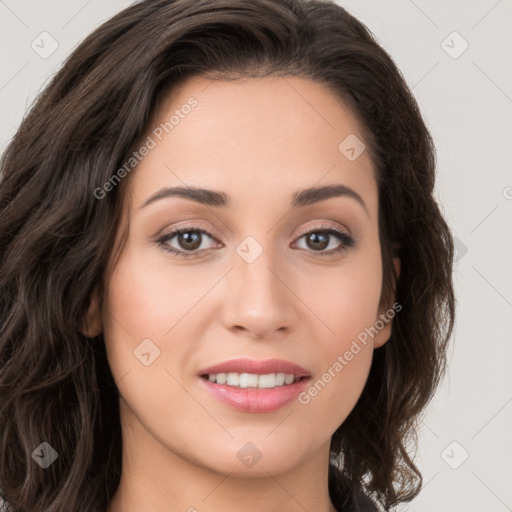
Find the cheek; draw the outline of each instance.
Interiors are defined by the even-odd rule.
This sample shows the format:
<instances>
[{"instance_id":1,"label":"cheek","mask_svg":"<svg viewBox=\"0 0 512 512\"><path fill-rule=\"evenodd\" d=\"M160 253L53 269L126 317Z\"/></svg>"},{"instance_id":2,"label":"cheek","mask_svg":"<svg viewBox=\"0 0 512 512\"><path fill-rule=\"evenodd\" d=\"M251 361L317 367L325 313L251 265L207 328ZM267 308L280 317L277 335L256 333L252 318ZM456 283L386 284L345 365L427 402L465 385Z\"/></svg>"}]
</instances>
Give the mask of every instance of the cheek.
<instances>
[{"instance_id":1,"label":"cheek","mask_svg":"<svg viewBox=\"0 0 512 512\"><path fill-rule=\"evenodd\" d=\"M376 250L355 256L350 262L336 270L328 269L324 275L318 273L316 281L319 286L311 287L312 281L309 282L309 293L304 288L301 293L308 298L307 303L317 318L319 327L316 331L315 343L319 366L316 370L316 378L299 398L299 403L312 408L312 414L327 415L331 418L331 427L333 431L341 424L357 402L365 385L370 370L373 354L373 340L370 334L378 318L378 306L380 301L382 272L380 258L380 252Z\"/></svg>"},{"instance_id":2,"label":"cheek","mask_svg":"<svg viewBox=\"0 0 512 512\"><path fill-rule=\"evenodd\" d=\"M109 363L116 383L129 374L131 379L137 378L141 386L163 389L169 386L169 371L182 383L188 367L181 364L198 346L204 326L201 316L201 299L220 277L206 267L203 271L196 265L192 279L191 269L184 271L184 267L171 266L166 258L153 258L129 246L118 261L107 284L102 312L104 335Z\"/></svg>"},{"instance_id":3,"label":"cheek","mask_svg":"<svg viewBox=\"0 0 512 512\"><path fill-rule=\"evenodd\" d=\"M339 268L323 268L316 271L314 276L303 282L303 286L300 292L309 308L315 315L319 321L319 331L325 334L318 339L330 357L334 354L348 349L352 340L367 328L374 325L377 319L382 285L382 270L380 258L380 252L377 245L375 249L351 253Z\"/></svg>"},{"instance_id":4,"label":"cheek","mask_svg":"<svg viewBox=\"0 0 512 512\"><path fill-rule=\"evenodd\" d=\"M337 282L329 282L325 295L317 298L317 310L322 312L322 326L317 332L315 347L318 364L314 378L308 387L298 398L298 402L309 410L309 415L326 419L328 429L331 434L342 424L357 402L363 390L369 374L373 355L373 341L367 330L375 324L380 294L380 286L375 286L372 279L345 278Z\"/></svg>"},{"instance_id":5,"label":"cheek","mask_svg":"<svg viewBox=\"0 0 512 512\"><path fill-rule=\"evenodd\" d=\"M163 281L164 277L159 270L150 265L143 265L134 252L126 251L118 262L110 277L106 288L103 311L104 336L110 365L116 381L129 372L139 372L150 360L152 369L159 366L165 353L162 343L165 334L173 326L173 313L178 302L175 296L176 292Z\"/></svg>"},{"instance_id":6,"label":"cheek","mask_svg":"<svg viewBox=\"0 0 512 512\"><path fill-rule=\"evenodd\" d=\"M168 338L175 325L189 312L200 296L208 290L211 279L203 278L201 273L196 273L194 280L190 279L191 274L180 270L179 266L173 270L163 257L157 263L148 258L144 259L137 251L127 251L118 262L109 282L105 300L104 315L108 321L104 331L111 329L118 330L124 328L125 336L128 332L133 341L151 338L162 340ZM116 339L115 335L109 338Z\"/></svg>"},{"instance_id":7,"label":"cheek","mask_svg":"<svg viewBox=\"0 0 512 512\"><path fill-rule=\"evenodd\" d=\"M186 344L172 343L181 327L181 323L173 330L174 326L181 320L185 326L188 317L185 316L193 303L197 301L198 292L186 287L186 283L177 281L181 273L167 270L142 260L135 251L127 250L119 260L111 275L105 294L103 312L104 336L109 364L121 397L128 406L128 416L134 414L149 431L162 422L172 430L176 426L172 421L172 410L169 405L186 411L200 424L203 412L178 383L184 380L182 372L186 373L186 368L176 363L184 360L184 352L187 348Z\"/></svg>"}]
</instances>

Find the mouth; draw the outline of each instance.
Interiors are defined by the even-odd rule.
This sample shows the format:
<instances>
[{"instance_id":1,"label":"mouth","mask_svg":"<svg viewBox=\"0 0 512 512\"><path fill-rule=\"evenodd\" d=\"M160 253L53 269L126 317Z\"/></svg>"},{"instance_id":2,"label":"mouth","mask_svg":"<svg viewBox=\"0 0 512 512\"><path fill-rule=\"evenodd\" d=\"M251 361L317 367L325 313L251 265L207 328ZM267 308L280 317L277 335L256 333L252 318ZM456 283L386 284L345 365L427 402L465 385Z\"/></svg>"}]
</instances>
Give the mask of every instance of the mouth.
<instances>
[{"instance_id":1,"label":"mouth","mask_svg":"<svg viewBox=\"0 0 512 512\"><path fill-rule=\"evenodd\" d=\"M275 359L264 361L260 361L245 359L238 359L225 362L200 371L197 376L204 389L212 396L225 405L243 412L260 413L272 412L292 402L305 387L307 382L311 380L311 375L303 367L287 361Z\"/></svg>"}]
</instances>

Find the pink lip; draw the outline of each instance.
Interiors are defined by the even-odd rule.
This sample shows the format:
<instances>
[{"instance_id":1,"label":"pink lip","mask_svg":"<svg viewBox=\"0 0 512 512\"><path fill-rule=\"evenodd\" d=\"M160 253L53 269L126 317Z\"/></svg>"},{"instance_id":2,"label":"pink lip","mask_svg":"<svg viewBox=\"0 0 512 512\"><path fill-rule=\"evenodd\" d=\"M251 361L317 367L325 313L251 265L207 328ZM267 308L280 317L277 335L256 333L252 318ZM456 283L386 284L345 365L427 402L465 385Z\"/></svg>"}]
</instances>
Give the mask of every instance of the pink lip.
<instances>
[{"instance_id":1,"label":"pink lip","mask_svg":"<svg viewBox=\"0 0 512 512\"><path fill-rule=\"evenodd\" d=\"M201 370L198 374L199 376L208 374L227 373L241 373L262 374L281 373L292 374L297 378L310 376L307 370L300 366L284 360L278 359L272 359L261 361L246 359L235 359L218 364Z\"/></svg>"},{"instance_id":2,"label":"pink lip","mask_svg":"<svg viewBox=\"0 0 512 512\"><path fill-rule=\"evenodd\" d=\"M198 374L201 385L216 398L222 402L238 410L254 413L264 413L274 411L292 402L305 387L310 379L309 373L303 368L291 362L275 359L264 361L258 361L246 359L230 360L202 370ZM292 374L297 378L305 377L303 379L295 383L274 388L239 388L222 384L213 383L201 376L208 374L225 373L248 373L259 374L282 373Z\"/></svg>"}]
</instances>

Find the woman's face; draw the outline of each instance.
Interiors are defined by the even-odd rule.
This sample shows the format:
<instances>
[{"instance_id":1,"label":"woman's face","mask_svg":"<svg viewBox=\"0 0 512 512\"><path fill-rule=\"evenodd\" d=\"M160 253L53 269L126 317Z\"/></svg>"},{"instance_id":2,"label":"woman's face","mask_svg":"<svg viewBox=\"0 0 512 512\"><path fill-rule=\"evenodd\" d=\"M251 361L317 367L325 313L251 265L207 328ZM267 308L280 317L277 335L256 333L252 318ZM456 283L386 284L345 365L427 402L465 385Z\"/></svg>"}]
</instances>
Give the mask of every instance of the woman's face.
<instances>
[{"instance_id":1,"label":"woman's face","mask_svg":"<svg viewBox=\"0 0 512 512\"><path fill-rule=\"evenodd\" d=\"M126 244L108 279L99 322L104 334L110 366L119 390L124 437L140 448L159 445L166 453L216 471L244 474L274 474L299 465L315 454L327 455L331 436L354 407L367 380L374 348L384 344L390 334L390 322L372 338L365 330L379 323L389 305L379 310L382 274L378 227L378 194L374 171L357 120L326 87L305 79L268 77L260 80L210 81L194 77L173 92L159 110L148 137L140 143L148 149L139 151L140 163L128 178L123 225L129 228ZM322 191L325 186L339 187L337 193ZM255 364L278 359L289 363ZM236 359L250 360L245 367Z\"/></svg>"}]
</instances>

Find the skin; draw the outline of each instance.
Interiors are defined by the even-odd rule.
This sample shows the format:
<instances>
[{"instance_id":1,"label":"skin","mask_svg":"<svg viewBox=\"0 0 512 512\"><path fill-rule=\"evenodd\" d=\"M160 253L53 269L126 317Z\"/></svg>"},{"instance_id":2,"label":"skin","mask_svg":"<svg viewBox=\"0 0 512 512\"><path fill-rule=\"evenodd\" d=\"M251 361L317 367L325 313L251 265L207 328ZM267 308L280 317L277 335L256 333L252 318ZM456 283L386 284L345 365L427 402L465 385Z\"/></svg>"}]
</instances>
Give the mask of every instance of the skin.
<instances>
[{"instance_id":1,"label":"skin","mask_svg":"<svg viewBox=\"0 0 512 512\"><path fill-rule=\"evenodd\" d=\"M199 103L141 162L125 183L123 228L128 228L128 237L119 259L109 273L103 302L95 293L87 317L86 335L104 334L109 363L119 390L123 446L123 470L120 484L108 512L148 510L172 512L335 511L329 497L327 482L330 438L356 404L367 379L374 349L384 344L391 334L391 321L364 347L306 406L296 401L276 411L256 414L234 410L209 394L200 384L196 373L208 366L239 357L258 359L281 358L305 367L315 382L390 305L380 305L382 270L378 229L378 193L372 163L367 151L351 162L337 148L350 133L365 141L356 118L327 87L303 78L275 77L229 81L212 81L196 77L174 90L157 112L152 127L164 122L193 95ZM212 250L198 258L184 258L169 253L154 241L166 230L190 225L208 232L212 238L203 235L200 248ZM230 196L230 207L206 206L181 197L164 198L140 208L153 193L170 186L195 186L224 192ZM290 208L291 196L304 188L341 183L360 194L367 208L349 196L334 197L301 208ZM308 244L304 232L333 226L343 229L356 240L355 245L329 257L320 255L344 243L332 234L326 250ZM134 350L147 337L159 348L161 354L147 367L134 356ZM248 235L254 238L264 251L250 264L235 251ZM241 463L236 453L249 441L261 451L261 459L250 468ZM183 251L188 247L177 236L166 244Z\"/></svg>"}]
</instances>

